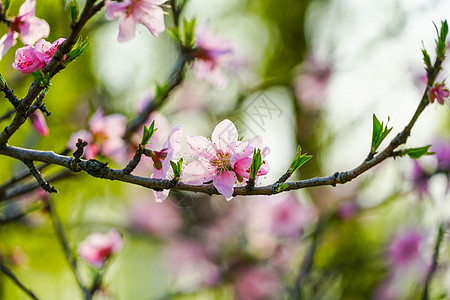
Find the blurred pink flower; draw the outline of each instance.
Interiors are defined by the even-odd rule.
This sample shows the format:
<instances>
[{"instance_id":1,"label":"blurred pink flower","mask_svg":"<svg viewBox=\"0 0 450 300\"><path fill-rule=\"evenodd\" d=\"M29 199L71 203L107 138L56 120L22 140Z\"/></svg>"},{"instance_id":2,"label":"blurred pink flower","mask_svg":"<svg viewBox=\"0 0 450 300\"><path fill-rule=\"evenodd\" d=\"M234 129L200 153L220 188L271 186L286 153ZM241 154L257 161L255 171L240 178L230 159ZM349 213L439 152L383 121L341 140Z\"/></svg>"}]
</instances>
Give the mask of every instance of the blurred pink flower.
<instances>
[{"instance_id":1,"label":"blurred pink flower","mask_svg":"<svg viewBox=\"0 0 450 300\"><path fill-rule=\"evenodd\" d=\"M27 45L18 49L15 54L15 61L12 65L15 69L25 74L30 74L31 72L35 72L38 68L42 69L45 64L37 57L33 46Z\"/></svg>"},{"instance_id":2,"label":"blurred pink flower","mask_svg":"<svg viewBox=\"0 0 450 300\"><path fill-rule=\"evenodd\" d=\"M449 140L443 141L445 140L439 140L434 142L432 147L431 148L431 152L435 152L435 156L437 160L437 166L438 170L447 171L447 173L450 169L450 142Z\"/></svg>"},{"instance_id":3,"label":"blurred pink flower","mask_svg":"<svg viewBox=\"0 0 450 300\"><path fill-rule=\"evenodd\" d=\"M48 42L43 39L39 40L35 45L34 47L37 58L41 61L46 64L48 64L57 50L58 46L62 44L65 40L65 38L59 38L59 39L52 43Z\"/></svg>"},{"instance_id":4,"label":"blurred pink flower","mask_svg":"<svg viewBox=\"0 0 450 300\"><path fill-rule=\"evenodd\" d=\"M314 55L310 55L308 59L302 64L300 75L295 79L294 88L296 96L304 108L314 110L321 106L325 99L331 73L331 66L329 62L319 61Z\"/></svg>"},{"instance_id":5,"label":"blurred pink flower","mask_svg":"<svg viewBox=\"0 0 450 300\"><path fill-rule=\"evenodd\" d=\"M223 38L213 35L208 24L196 28L195 34L197 49L195 53L196 59L193 66L197 78L206 80L213 84L216 88L223 89L226 85L228 80L226 76L223 72L221 66L227 63L231 59L231 55L233 52L233 44L229 41Z\"/></svg>"},{"instance_id":6,"label":"blurred pink flower","mask_svg":"<svg viewBox=\"0 0 450 300\"><path fill-rule=\"evenodd\" d=\"M19 36L24 44L33 44L40 39L48 37L50 30L48 23L44 20L35 17L35 12L36 0L26 0L20 7L18 16L15 17L11 25L7 34L0 39L0 59L10 48L16 44L16 40Z\"/></svg>"},{"instance_id":7,"label":"blurred pink flower","mask_svg":"<svg viewBox=\"0 0 450 300\"><path fill-rule=\"evenodd\" d=\"M422 167L418 162L417 160L414 160L414 166L412 174L413 189L421 196L425 195L428 191L428 182L430 178L430 176Z\"/></svg>"},{"instance_id":8,"label":"blurred pink flower","mask_svg":"<svg viewBox=\"0 0 450 300\"><path fill-rule=\"evenodd\" d=\"M123 42L129 41L135 37L135 32L137 23L140 23L147 27L154 36L158 36L165 29L164 20L164 15L166 14L160 6L168 0L125 0L120 2L108 0L106 0L105 5L106 8L105 13L107 18L111 20L120 17L118 41Z\"/></svg>"},{"instance_id":9,"label":"blurred pink flower","mask_svg":"<svg viewBox=\"0 0 450 300\"><path fill-rule=\"evenodd\" d=\"M201 184L212 180L214 185L218 192L225 196L228 200L232 198L234 185L238 179L249 178L248 166L249 168L248 159L252 159L254 148L261 148L262 141L260 137L256 137L248 141L244 142L238 141L238 133L234 124L230 120L225 119L216 126L212 134L211 140L201 136L187 136L186 141L190 148L191 154L195 156L197 160L190 163L184 169L184 181L195 184ZM265 161L257 176L267 174L269 167ZM267 147L261 150L263 158L269 151Z\"/></svg>"},{"instance_id":10,"label":"blurred pink flower","mask_svg":"<svg viewBox=\"0 0 450 300\"><path fill-rule=\"evenodd\" d=\"M90 234L80 245L78 251L80 256L87 262L91 265L97 268L100 268L104 266L108 259L122 248L123 244L122 238L120 234L117 230L114 229L109 231L107 234L95 233Z\"/></svg>"},{"instance_id":11,"label":"blurred pink flower","mask_svg":"<svg viewBox=\"0 0 450 300\"><path fill-rule=\"evenodd\" d=\"M35 131L42 136L46 137L49 133L49 130L47 125L46 120L43 114L40 110L36 110L33 114L31 114L29 118Z\"/></svg>"},{"instance_id":12,"label":"blurred pink flower","mask_svg":"<svg viewBox=\"0 0 450 300\"><path fill-rule=\"evenodd\" d=\"M402 266L407 265L416 261L420 258L419 246L423 238L416 230L412 229L406 229L396 234L389 246L389 256L394 265L398 266Z\"/></svg>"},{"instance_id":13,"label":"blurred pink flower","mask_svg":"<svg viewBox=\"0 0 450 300\"><path fill-rule=\"evenodd\" d=\"M85 156L92 158L99 153L113 159L117 162L124 162L127 158L126 144L122 138L125 132L126 122L126 117L120 114L112 114L105 117L101 108L100 107L90 119L89 124L89 131L83 130L77 132L72 135L68 144L68 148L74 150L76 149L76 144L78 137L90 143L85 148Z\"/></svg>"},{"instance_id":14,"label":"blurred pink flower","mask_svg":"<svg viewBox=\"0 0 450 300\"><path fill-rule=\"evenodd\" d=\"M272 229L278 236L285 237L300 237L300 234L306 225L310 223L314 219L315 213L309 208L301 205L295 197L291 196L292 197L287 197L282 201L274 205L272 209Z\"/></svg>"},{"instance_id":15,"label":"blurred pink flower","mask_svg":"<svg viewBox=\"0 0 450 300\"><path fill-rule=\"evenodd\" d=\"M179 212L173 205L168 202L160 203L156 203L151 199L142 198L142 199L133 200L130 207L129 213L129 217L132 227L142 230L144 230L151 234L161 237L166 237L172 235L180 228L182 221Z\"/></svg>"},{"instance_id":16,"label":"blurred pink flower","mask_svg":"<svg viewBox=\"0 0 450 300\"><path fill-rule=\"evenodd\" d=\"M276 274L262 267L255 266L257 267L248 267L237 270L236 278L234 285L235 296L237 300L256 300L279 299L283 289L280 280Z\"/></svg>"},{"instance_id":17,"label":"blurred pink flower","mask_svg":"<svg viewBox=\"0 0 450 300\"><path fill-rule=\"evenodd\" d=\"M438 83L440 84L436 84L430 89L429 94L429 98L431 103L434 103L435 99L439 104L444 104L445 100L447 100L448 99L450 95L450 91L446 88L444 83Z\"/></svg>"},{"instance_id":18,"label":"blurred pink flower","mask_svg":"<svg viewBox=\"0 0 450 300\"><path fill-rule=\"evenodd\" d=\"M181 148L181 143L179 140L182 134L181 126L176 124L171 130L167 141L164 145L162 150L158 151L155 151L156 157L157 158L153 158L154 162L154 171L151 178L162 179L167 179L167 174L171 167L170 161L177 155ZM156 202L163 202L167 197L169 193L169 190L164 190L162 191L153 191Z\"/></svg>"},{"instance_id":19,"label":"blurred pink flower","mask_svg":"<svg viewBox=\"0 0 450 300\"><path fill-rule=\"evenodd\" d=\"M339 217L340 218L345 220L348 219L352 218L357 212L358 211L358 207L355 203L348 201L344 201L338 204L338 206L337 213Z\"/></svg>"},{"instance_id":20,"label":"blurred pink flower","mask_svg":"<svg viewBox=\"0 0 450 300\"><path fill-rule=\"evenodd\" d=\"M171 273L177 277L175 284L180 290L187 291L192 291L197 289L202 286L211 286L217 283L220 277L220 272L218 267L214 264L200 245L192 240L179 240L169 244L164 251L168 269Z\"/></svg>"}]
</instances>

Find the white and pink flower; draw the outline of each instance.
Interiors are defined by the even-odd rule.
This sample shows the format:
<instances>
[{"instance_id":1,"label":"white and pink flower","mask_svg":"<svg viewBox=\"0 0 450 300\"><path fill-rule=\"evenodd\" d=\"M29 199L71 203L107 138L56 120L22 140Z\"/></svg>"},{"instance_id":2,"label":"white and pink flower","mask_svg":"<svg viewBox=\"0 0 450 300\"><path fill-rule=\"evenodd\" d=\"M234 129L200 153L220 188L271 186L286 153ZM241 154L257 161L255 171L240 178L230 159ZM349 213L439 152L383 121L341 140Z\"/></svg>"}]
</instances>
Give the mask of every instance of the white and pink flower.
<instances>
[{"instance_id":1,"label":"white and pink flower","mask_svg":"<svg viewBox=\"0 0 450 300\"><path fill-rule=\"evenodd\" d=\"M103 267L108 260L112 255L116 253L122 248L123 244L122 238L120 234L117 230L112 230L105 234L97 233L93 233L86 238L80 245L78 251L80 256L87 262L91 265L97 268Z\"/></svg>"},{"instance_id":2,"label":"white and pink flower","mask_svg":"<svg viewBox=\"0 0 450 300\"><path fill-rule=\"evenodd\" d=\"M196 60L193 65L193 69L195 70L195 74L198 79L203 79L208 81L216 87L222 89L227 85L228 80L222 69L225 64L231 59L234 46L229 40L214 35L207 24L197 28L195 32L197 49L195 53Z\"/></svg>"},{"instance_id":3,"label":"white and pink flower","mask_svg":"<svg viewBox=\"0 0 450 300\"><path fill-rule=\"evenodd\" d=\"M50 28L47 22L39 18L35 17L35 12L36 0L26 0L19 9L19 14L14 19L9 29L8 33L3 36L0 40L0 59L10 48L16 44L16 40L19 36L24 44L33 44L40 39L48 37L50 32Z\"/></svg>"},{"instance_id":4,"label":"white and pink flower","mask_svg":"<svg viewBox=\"0 0 450 300\"><path fill-rule=\"evenodd\" d=\"M164 17L165 13L161 6L168 0L125 0L120 2L108 0L105 3L106 10L105 13L107 18L111 20L120 17L118 41L123 42L129 41L135 37L136 24L140 23L147 27L152 34L156 37L165 30Z\"/></svg>"},{"instance_id":5,"label":"white and pink flower","mask_svg":"<svg viewBox=\"0 0 450 300\"><path fill-rule=\"evenodd\" d=\"M168 140L160 151L155 151L155 157L153 157L154 163L154 170L152 178L161 179L167 179L168 172L171 168L170 161L176 157L181 148L181 143L179 140L182 134L181 126L176 124L171 130L169 134ZM161 202L165 200L169 194L169 190L165 190L161 191L153 191L156 202Z\"/></svg>"},{"instance_id":6,"label":"white and pink flower","mask_svg":"<svg viewBox=\"0 0 450 300\"><path fill-rule=\"evenodd\" d=\"M197 159L185 167L183 181L195 184L201 184L211 181L217 190L228 199L231 199L234 191L233 187L238 180L248 179L250 174L250 167L253 155L254 149L261 149L261 155L263 159L269 152L269 147L262 148L262 139L259 135L245 142L238 141L238 133L234 124L230 120L226 119L216 126L212 134L211 140L201 136L187 136L186 141L190 148L191 154ZM259 176L267 174L269 170L269 166L265 160L257 174Z\"/></svg>"}]
</instances>

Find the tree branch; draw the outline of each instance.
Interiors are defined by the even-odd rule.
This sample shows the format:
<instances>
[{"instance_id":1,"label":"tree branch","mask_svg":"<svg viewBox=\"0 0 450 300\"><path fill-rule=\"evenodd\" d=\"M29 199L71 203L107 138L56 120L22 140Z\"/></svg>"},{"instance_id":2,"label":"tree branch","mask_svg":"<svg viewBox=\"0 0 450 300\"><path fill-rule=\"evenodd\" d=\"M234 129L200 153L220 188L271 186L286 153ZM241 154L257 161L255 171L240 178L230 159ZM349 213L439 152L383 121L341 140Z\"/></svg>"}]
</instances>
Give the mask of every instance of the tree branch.
<instances>
[{"instance_id":1,"label":"tree branch","mask_svg":"<svg viewBox=\"0 0 450 300\"><path fill-rule=\"evenodd\" d=\"M444 225L440 223L438 231L438 236L437 236L432 259L432 263L426 277L426 280L424 289L423 294L421 299L424 300L428 300L430 299L429 294L429 289L432 278L438 266L439 253L441 244L442 243L445 231Z\"/></svg>"},{"instance_id":2,"label":"tree branch","mask_svg":"<svg viewBox=\"0 0 450 300\"><path fill-rule=\"evenodd\" d=\"M12 271L12 270L7 267L0 262L0 270L7 276L28 296L32 299L37 300L39 300L35 294L29 289L22 284L21 282Z\"/></svg>"}]
</instances>

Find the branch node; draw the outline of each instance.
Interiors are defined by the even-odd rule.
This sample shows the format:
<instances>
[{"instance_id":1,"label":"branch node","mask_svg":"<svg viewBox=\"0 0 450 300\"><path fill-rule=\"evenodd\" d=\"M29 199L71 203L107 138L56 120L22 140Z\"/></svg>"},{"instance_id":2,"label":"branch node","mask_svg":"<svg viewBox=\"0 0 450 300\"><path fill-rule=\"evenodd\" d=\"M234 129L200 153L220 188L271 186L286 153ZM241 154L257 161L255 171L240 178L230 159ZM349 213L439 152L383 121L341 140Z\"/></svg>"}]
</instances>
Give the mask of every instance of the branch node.
<instances>
[{"instance_id":1,"label":"branch node","mask_svg":"<svg viewBox=\"0 0 450 300\"><path fill-rule=\"evenodd\" d=\"M74 158L70 161L68 166L70 170L71 170L74 172L79 172L82 170L81 169L78 164L79 164L80 161L84 151L84 146L85 148L88 144L87 142L82 140L83 139L78 139L78 141L76 144L77 149L73 154Z\"/></svg>"},{"instance_id":2,"label":"branch node","mask_svg":"<svg viewBox=\"0 0 450 300\"><path fill-rule=\"evenodd\" d=\"M109 168L107 167L108 163L103 163L99 161L94 159L91 159L86 162L86 172L92 176L100 178L107 178L108 172L109 174Z\"/></svg>"}]
</instances>

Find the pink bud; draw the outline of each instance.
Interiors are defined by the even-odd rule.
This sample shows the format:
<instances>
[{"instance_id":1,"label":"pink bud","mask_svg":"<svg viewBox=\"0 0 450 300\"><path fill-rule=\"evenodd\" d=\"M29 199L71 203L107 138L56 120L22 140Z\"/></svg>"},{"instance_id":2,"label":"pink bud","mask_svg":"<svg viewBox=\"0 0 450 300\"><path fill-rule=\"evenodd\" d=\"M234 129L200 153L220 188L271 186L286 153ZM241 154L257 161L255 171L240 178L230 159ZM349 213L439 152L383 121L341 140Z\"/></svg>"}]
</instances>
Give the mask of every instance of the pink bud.
<instances>
[{"instance_id":1,"label":"pink bud","mask_svg":"<svg viewBox=\"0 0 450 300\"><path fill-rule=\"evenodd\" d=\"M39 40L36 44L34 48L35 50L36 57L43 62L43 63L48 64L57 50L58 46L62 44L65 40L65 38L61 38L52 43L48 42L43 39Z\"/></svg>"},{"instance_id":2,"label":"pink bud","mask_svg":"<svg viewBox=\"0 0 450 300\"><path fill-rule=\"evenodd\" d=\"M33 127L36 132L45 137L48 136L49 132L49 130L44 116L40 110L37 110L29 117Z\"/></svg>"},{"instance_id":3,"label":"pink bud","mask_svg":"<svg viewBox=\"0 0 450 300\"><path fill-rule=\"evenodd\" d=\"M97 268L103 267L108 259L122 248L123 244L122 238L120 234L117 230L113 229L109 233L105 234L97 233L93 233L86 238L80 245L78 251L80 256L87 262L91 265Z\"/></svg>"}]
</instances>

